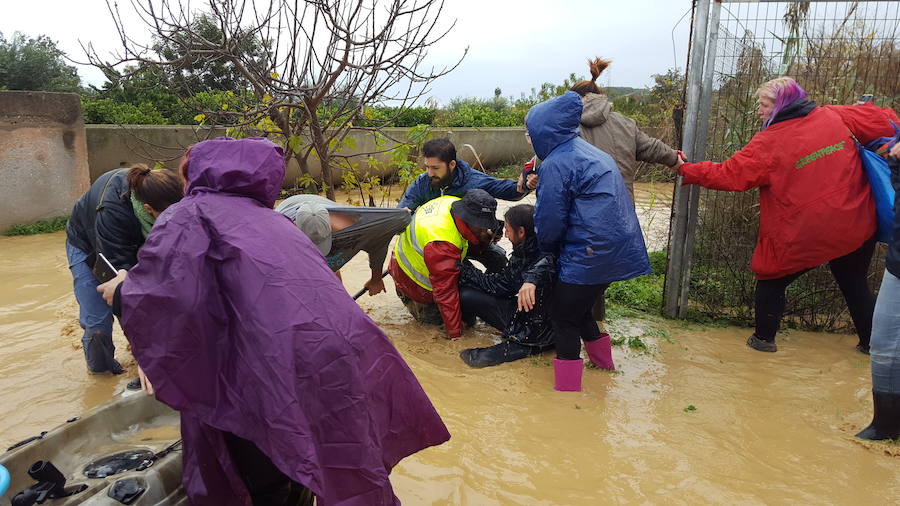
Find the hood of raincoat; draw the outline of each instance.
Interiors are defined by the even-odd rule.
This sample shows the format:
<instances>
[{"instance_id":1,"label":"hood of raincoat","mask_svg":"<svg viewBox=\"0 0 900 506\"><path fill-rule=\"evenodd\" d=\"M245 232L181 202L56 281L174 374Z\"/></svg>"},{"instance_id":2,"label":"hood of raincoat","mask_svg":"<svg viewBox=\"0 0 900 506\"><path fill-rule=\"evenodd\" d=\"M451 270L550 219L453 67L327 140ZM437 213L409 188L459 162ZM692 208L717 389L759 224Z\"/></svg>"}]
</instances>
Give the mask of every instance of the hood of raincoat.
<instances>
[{"instance_id":1,"label":"hood of raincoat","mask_svg":"<svg viewBox=\"0 0 900 506\"><path fill-rule=\"evenodd\" d=\"M639 223L629 194L615 161L606 153L591 145L578 135L582 103L576 92L568 93L533 107L528 115L527 125L536 154L544 160L538 170L539 177L534 219L536 233L541 250L556 256L559 280L569 284L595 285L630 279L650 272L649 261Z\"/></svg>"},{"instance_id":2,"label":"hood of raincoat","mask_svg":"<svg viewBox=\"0 0 900 506\"><path fill-rule=\"evenodd\" d=\"M526 118L527 127L535 153L541 160L545 160L554 149L563 143L579 136L579 125L583 107L580 96L576 92L568 91L563 95L539 104L531 108Z\"/></svg>"},{"instance_id":3,"label":"hood of raincoat","mask_svg":"<svg viewBox=\"0 0 900 506\"><path fill-rule=\"evenodd\" d=\"M186 196L201 192L221 192L250 197L271 208L277 199L284 180L285 168L282 148L267 139L261 138L236 139L225 137L196 143L191 149L186 174L187 184Z\"/></svg>"},{"instance_id":4,"label":"hood of raincoat","mask_svg":"<svg viewBox=\"0 0 900 506\"><path fill-rule=\"evenodd\" d=\"M607 96L593 93L589 93L582 97L583 106L583 110L580 122L586 127L591 128L604 124L612 111L612 105Z\"/></svg>"},{"instance_id":5,"label":"hood of raincoat","mask_svg":"<svg viewBox=\"0 0 900 506\"><path fill-rule=\"evenodd\" d=\"M219 139L196 144L189 157L189 194L160 215L122 286L122 325L136 359L153 384L158 399L180 411L183 442L183 482L192 505L252 504L225 441L226 432L252 442L288 477L310 488L324 505L397 504L389 479L390 470L404 457L449 438L449 433L416 379L388 338L350 297L313 243L287 217L261 204L274 200L276 181L281 181L284 167L278 147L263 139Z\"/></svg>"}]
</instances>

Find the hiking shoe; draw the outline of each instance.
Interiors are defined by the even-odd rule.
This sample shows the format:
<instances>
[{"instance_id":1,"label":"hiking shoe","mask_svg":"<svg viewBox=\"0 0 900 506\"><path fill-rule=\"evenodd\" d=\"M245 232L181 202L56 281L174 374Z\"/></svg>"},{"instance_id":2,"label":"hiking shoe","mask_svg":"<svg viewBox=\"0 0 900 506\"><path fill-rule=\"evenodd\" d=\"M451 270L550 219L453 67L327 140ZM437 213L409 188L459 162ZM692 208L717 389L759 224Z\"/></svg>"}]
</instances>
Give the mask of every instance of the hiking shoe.
<instances>
[{"instance_id":1,"label":"hiking shoe","mask_svg":"<svg viewBox=\"0 0 900 506\"><path fill-rule=\"evenodd\" d=\"M859 344L855 346L856 351L857 351L863 354L868 355L870 354L870 349L868 345Z\"/></svg>"},{"instance_id":2,"label":"hiking shoe","mask_svg":"<svg viewBox=\"0 0 900 506\"><path fill-rule=\"evenodd\" d=\"M126 387L127 390L141 390L142 388L140 379L139 377L133 379L129 381Z\"/></svg>"},{"instance_id":3,"label":"hiking shoe","mask_svg":"<svg viewBox=\"0 0 900 506\"><path fill-rule=\"evenodd\" d=\"M752 334L747 341L746 345L758 351L765 352L776 352L777 348L774 341L766 341L759 338L754 334Z\"/></svg>"}]
</instances>

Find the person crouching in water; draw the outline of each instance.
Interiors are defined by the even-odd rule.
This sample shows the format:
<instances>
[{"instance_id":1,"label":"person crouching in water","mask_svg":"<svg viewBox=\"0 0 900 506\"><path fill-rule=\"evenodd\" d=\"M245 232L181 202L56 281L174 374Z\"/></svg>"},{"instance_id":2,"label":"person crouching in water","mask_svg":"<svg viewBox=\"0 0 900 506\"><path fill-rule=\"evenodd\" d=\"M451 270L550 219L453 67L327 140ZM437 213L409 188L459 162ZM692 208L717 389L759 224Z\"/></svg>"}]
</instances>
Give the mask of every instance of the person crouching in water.
<instances>
[{"instance_id":1,"label":"person crouching in water","mask_svg":"<svg viewBox=\"0 0 900 506\"><path fill-rule=\"evenodd\" d=\"M500 226L495 216L497 203L485 190L473 189L468 191L462 199L452 196L445 196L434 199L417 208L409 225L397 241L389 266L389 271L395 283L398 295L413 317L419 322L434 325L444 324L449 339L462 337L463 330L458 285L459 263L466 258L471 246L490 244L493 237L493 231Z\"/></svg>"},{"instance_id":2,"label":"person crouching in water","mask_svg":"<svg viewBox=\"0 0 900 506\"><path fill-rule=\"evenodd\" d=\"M120 317L134 354L160 400L180 412L183 443L183 485L192 505L285 505L312 504L310 490L322 504L398 504L389 479L391 469L406 456L449 439L449 433L412 372L387 337L349 296L311 241L272 207L284 181L285 165L282 148L265 139L218 139L195 143L181 164L187 183L186 197L159 217L132 270L99 287Z\"/></svg>"},{"instance_id":3,"label":"person crouching in water","mask_svg":"<svg viewBox=\"0 0 900 506\"><path fill-rule=\"evenodd\" d=\"M569 92L535 106L527 114L526 125L536 154L543 162L540 168L534 222L539 245L543 252L554 255L557 260L558 279L553 289L551 317L556 343L557 357L554 361L555 389L561 391L580 391L584 362L580 357L581 339L591 363L600 368L613 369L609 334L602 334L591 312L592 306L612 282L631 279L651 272L647 253L639 223L627 189L615 162L610 156L579 137L579 124L582 112L582 100L576 92Z\"/></svg>"},{"instance_id":4,"label":"person crouching in water","mask_svg":"<svg viewBox=\"0 0 900 506\"><path fill-rule=\"evenodd\" d=\"M504 215L504 230L513 246L511 258L505 267L498 273L484 273L466 261L461 265L459 281L463 320L469 321L477 317L502 332L503 342L490 347L465 349L459 355L470 367L486 367L517 360L553 348L553 336L545 301L549 300L549 291L555 278L555 263L553 257L540 252L534 230L534 206L521 204L510 208Z\"/></svg>"}]
</instances>

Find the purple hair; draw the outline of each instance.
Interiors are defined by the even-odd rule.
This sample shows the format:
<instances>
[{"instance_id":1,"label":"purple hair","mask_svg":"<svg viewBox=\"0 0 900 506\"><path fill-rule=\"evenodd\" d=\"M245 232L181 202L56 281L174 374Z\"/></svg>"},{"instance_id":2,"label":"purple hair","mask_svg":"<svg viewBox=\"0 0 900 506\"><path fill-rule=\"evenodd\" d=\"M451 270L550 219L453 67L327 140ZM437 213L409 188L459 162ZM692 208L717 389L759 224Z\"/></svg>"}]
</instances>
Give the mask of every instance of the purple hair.
<instances>
[{"instance_id":1,"label":"purple hair","mask_svg":"<svg viewBox=\"0 0 900 506\"><path fill-rule=\"evenodd\" d=\"M784 76L774 79L767 82L760 86L756 93L758 97L766 97L774 102L774 106L772 112L764 123L763 128L769 127L775 117L781 110L799 100L807 99L808 95L805 91L793 78Z\"/></svg>"}]
</instances>

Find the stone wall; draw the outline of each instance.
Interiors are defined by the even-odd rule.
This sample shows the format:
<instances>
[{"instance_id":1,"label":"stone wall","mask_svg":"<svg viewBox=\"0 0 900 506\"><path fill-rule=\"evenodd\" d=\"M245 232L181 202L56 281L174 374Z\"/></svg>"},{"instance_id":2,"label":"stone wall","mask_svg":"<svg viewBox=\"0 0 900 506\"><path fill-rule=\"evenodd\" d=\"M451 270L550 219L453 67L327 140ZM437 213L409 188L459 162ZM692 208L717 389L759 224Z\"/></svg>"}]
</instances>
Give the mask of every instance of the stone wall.
<instances>
[{"instance_id":1,"label":"stone wall","mask_svg":"<svg viewBox=\"0 0 900 506\"><path fill-rule=\"evenodd\" d=\"M90 183L85 131L80 108L80 100L78 94L16 91L0 91L0 175L0 233L11 226L69 214L75 201L88 187Z\"/></svg>"}]
</instances>

